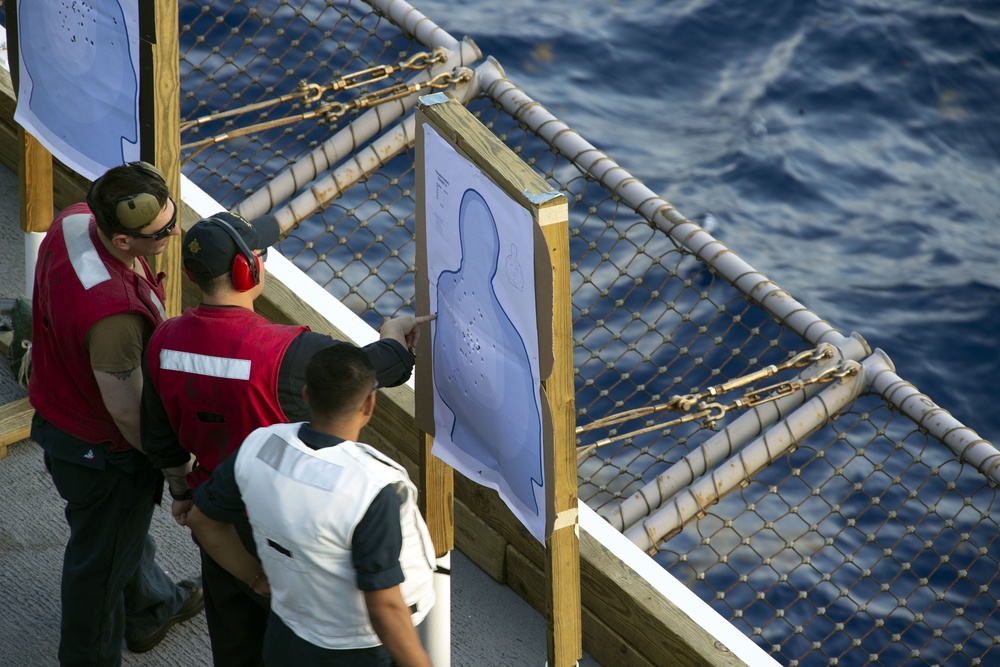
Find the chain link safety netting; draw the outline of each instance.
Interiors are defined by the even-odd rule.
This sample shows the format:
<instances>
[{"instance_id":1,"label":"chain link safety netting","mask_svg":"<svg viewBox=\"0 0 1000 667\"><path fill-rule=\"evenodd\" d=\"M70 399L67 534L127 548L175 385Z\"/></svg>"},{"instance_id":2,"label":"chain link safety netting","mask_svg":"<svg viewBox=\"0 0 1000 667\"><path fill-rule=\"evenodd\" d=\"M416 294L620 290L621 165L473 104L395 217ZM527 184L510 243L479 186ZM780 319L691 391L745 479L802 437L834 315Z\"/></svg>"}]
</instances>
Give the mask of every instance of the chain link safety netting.
<instances>
[{"instance_id":1,"label":"chain link safety netting","mask_svg":"<svg viewBox=\"0 0 1000 667\"><path fill-rule=\"evenodd\" d=\"M578 166L488 95L480 93L467 106L508 146L569 200L577 421L581 427L623 411L668 404L673 396L698 395L709 419L667 419L660 410L579 434L579 498L614 523L638 503L645 509L618 527L652 541L643 546L667 569L785 665L1000 665L997 577L1000 556L996 488L980 473L868 387L782 450L769 453L749 477L722 485L692 462L707 462L706 443L733 436L740 400L727 402L710 391L773 365L768 381L793 385L799 370L780 365L813 346L726 278ZM413 70L398 69L382 80L328 95L324 103L299 94L307 83L322 86L375 66L395 66L431 49L363 2L203 1L180 3L183 173L230 210L298 163L312 162L333 133L347 129L360 111L350 103L368 92L408 81ZM388 317L414 312L414 152L410 145L384 157L380 166L308 215L279 243L280 252L375 327ZM686 476L698 497L696 479L710 478L712 493L694 505L663 498L676 519L654 533L642 522L655 511L640 490ZM320 174L352 157L324 152ZM249 111L199 120L252 105ZM311 187L298 181L293 196ZM726 455L743 443L729 443Z\"/></svg>"}]
</instances>

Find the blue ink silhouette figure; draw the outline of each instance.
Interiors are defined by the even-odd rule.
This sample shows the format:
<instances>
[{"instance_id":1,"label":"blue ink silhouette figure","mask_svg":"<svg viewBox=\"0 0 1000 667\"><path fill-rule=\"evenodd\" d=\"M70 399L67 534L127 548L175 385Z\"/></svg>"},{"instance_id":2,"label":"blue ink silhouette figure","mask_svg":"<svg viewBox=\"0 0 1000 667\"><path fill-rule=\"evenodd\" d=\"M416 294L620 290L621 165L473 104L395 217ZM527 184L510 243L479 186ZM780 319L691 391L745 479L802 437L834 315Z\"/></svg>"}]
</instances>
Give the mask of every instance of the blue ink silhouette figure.
<instances>
[{"instance_id":1,"label":"blue ink silhouette figure","mask_svg":"<svg viewBox=\"0 0 1000 667\"><path fill-rule=\"evenodd\" d=\"M102 14L95 9L100 3L70 2L63 4L52 2L45 8L19 11L20 41L49 47L22 50L23 65L32 82L30 109L49 130L67 144L98 163L110 167L125 163L124 145L138 142L138 120L131 114L117 115L116 109L135 109L139 78L132 65L124 13L119 2L105 2ZM81 101L78 92L81 80L91 86L95 80L107 86L107 90L96 89L91 97ZM112 133L120 139L116 142L106 139Z\"/></svg>"},{"instance_id":2,"label":"blue ink silhouette figure","mask_svg":"<svg viewBox=\"0 0 1000 667\"><path fill-rule=\"evenodd\" d=\"M470 188L463 195L459 211L459 229L462 259L458 270L441 272L437 287L437 319L435 328L433 365L436 388L442 400L455 417L450 437L458 447L488 468L502 474L515 497L537 516L539 512L533 487L542 485L542 424L535 398L537 390L532 380L528 354L523 340L499 302L492 282L497 272L500 250L499 235L493 215L483 197ZM487 331L493 334L495 346L482 336Z\"/></svg>"}]
</instances>

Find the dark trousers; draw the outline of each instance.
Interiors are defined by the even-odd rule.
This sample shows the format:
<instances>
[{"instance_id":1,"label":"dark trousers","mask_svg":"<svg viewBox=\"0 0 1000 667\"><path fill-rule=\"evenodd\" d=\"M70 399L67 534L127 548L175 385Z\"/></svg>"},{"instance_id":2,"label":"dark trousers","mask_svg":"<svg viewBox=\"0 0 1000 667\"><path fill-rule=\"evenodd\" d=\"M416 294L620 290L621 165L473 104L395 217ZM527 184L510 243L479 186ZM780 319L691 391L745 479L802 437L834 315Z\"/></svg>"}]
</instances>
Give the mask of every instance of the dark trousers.
<instances>
[{"instance_id":1,"label":"dark trousers","mask_svg":"<svg viewBox=\"0 0 1000 667\"><path fill-rule=\"evenodd\" d=\"M167 622L184 601L186 591L173 583L154 561L156 546L148 532L158 489L162 489L160 473L147 464L131 473L110 465L103 470L83 466L46 455L45 461L60 496L66 501L65 514L71 532L64 556L61 587L62 611L59 659L62 667L117 667L121 665L122 638L143 639Z\"/></svg>"},{"instance_id":2,"label":"dark trousers","mask_svg":"<svg viewBox=\"0 0 1000 667\"><path fill-rule=\"evenodd\" d=\"M205 602L205 610L215 667L263 667L263 645L269 610L268 599L253 593L247 585L228 572L201 548L202 580ZM246 545L249 540L252 553L252 540L249 523L237 524L237 530Z\"/></svg>"},{"instance_id":3,"label":"dark trousers","mask_svg":"<svg viewBox=\"0 0 1000 667\"><path fill-rule=\"evenodd\" d=\"M266 667L393 667L394 663L386 649L382 646L360 649L331 650L317 646L299 637L280 620L276 615L272 614L268 627L265 645Z\"/></svg>"}]
</instances>

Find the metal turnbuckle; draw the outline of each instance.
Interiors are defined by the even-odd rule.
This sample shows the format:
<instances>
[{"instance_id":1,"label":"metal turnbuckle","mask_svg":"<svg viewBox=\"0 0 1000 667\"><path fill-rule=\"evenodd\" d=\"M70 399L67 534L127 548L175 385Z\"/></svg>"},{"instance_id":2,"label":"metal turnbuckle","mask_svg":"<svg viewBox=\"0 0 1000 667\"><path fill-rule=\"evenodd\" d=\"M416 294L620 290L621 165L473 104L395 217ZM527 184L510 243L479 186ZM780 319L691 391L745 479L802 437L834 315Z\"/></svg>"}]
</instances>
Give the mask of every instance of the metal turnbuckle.
<instances>
[{"instance_id":1,"label":"metal turnbuckle","mask_svg":"<svg viewBox=\"0 0 1000 667\"><path fill-rule=\"evenodd\" d=\"M654 424L578 447L578 458L602 446L680 424L700 419L707 428L713 429L730 411L750 408L788 396L803 390L808 385L826 383L849 376L855 375L858 371L856 366L839 365L825 369L809 378L784 381L755 389L747 389L742 396L727 404L714 400L736 389L775 375L781 371L793 368L803 368L832 357L834 353L832 346L822 345L812 350L802 352L779 364L770 365L759 370L706 389L696 394L673 395L665 403L634 409L599 419L576 429L577 434L622 423L668 410L689 413L684 416L670 421Z\"/></svg>"},{"instance_id":2,"label":"metal turnbuckle","mask_svg":"<svg viewBox=\"0 0 1000 667\"><path fill-rule=\"evenodd\" d=\"M209 115L181 123L180 128L182 132L209 122L244 114L279 104L298 101L307 107L318 105L315 109L301 113L232 129L201 140L181 145L182 150L199 149L237 137L319 117L329 123L335 123L350 111L369 108L403 98L425 89L445 89L472 79L472 71L462 67L455 72L443 72L422 83L399 84L364 94L348 102L323 101L324 95L366 86L386 80L394 73L409 70L424 70L432 65L445 62L448 56L447 50L438 46L432 53L420 52L395 65L381 65L347 74L328 84L323 85L301 81L295 92L234 109L216 112Z\"/></svg>"}]
</instances>

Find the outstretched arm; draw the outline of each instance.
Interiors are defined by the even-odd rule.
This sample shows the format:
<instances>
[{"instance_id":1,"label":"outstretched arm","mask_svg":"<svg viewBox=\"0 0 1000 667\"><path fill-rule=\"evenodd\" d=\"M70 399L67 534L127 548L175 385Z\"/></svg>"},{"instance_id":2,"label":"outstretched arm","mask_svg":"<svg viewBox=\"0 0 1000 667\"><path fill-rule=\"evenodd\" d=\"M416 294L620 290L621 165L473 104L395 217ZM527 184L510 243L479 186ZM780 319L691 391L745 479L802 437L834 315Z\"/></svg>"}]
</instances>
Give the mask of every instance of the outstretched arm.
<instances>
[{"instance_id":1,"label":"outstretched arm","mask_svg":"<svg viewBox=\"0 0 1000 667\"><path fill-rule=\"evenodd\" d=\"M397 666L402 667L431 667L430 659L422 645L416 630L411 620L411 613L402 596L399 585L386 589L364 592L365 603L375 631Z\"/></svg>"},{"instance_id":2,"label":"outstretched arm","mask_svg":"<svg viewBox=\"0 0 1000 667\"><path fill-rule=\"evenodd\" d=\"M411 352L414 352L420 335L420 325L430 322L436 318L436 314L418 317L410 316L404 316L391 319L385 322L380 329L380 339L390 338L399 342Z\"/></svg>"}]
</instances>

